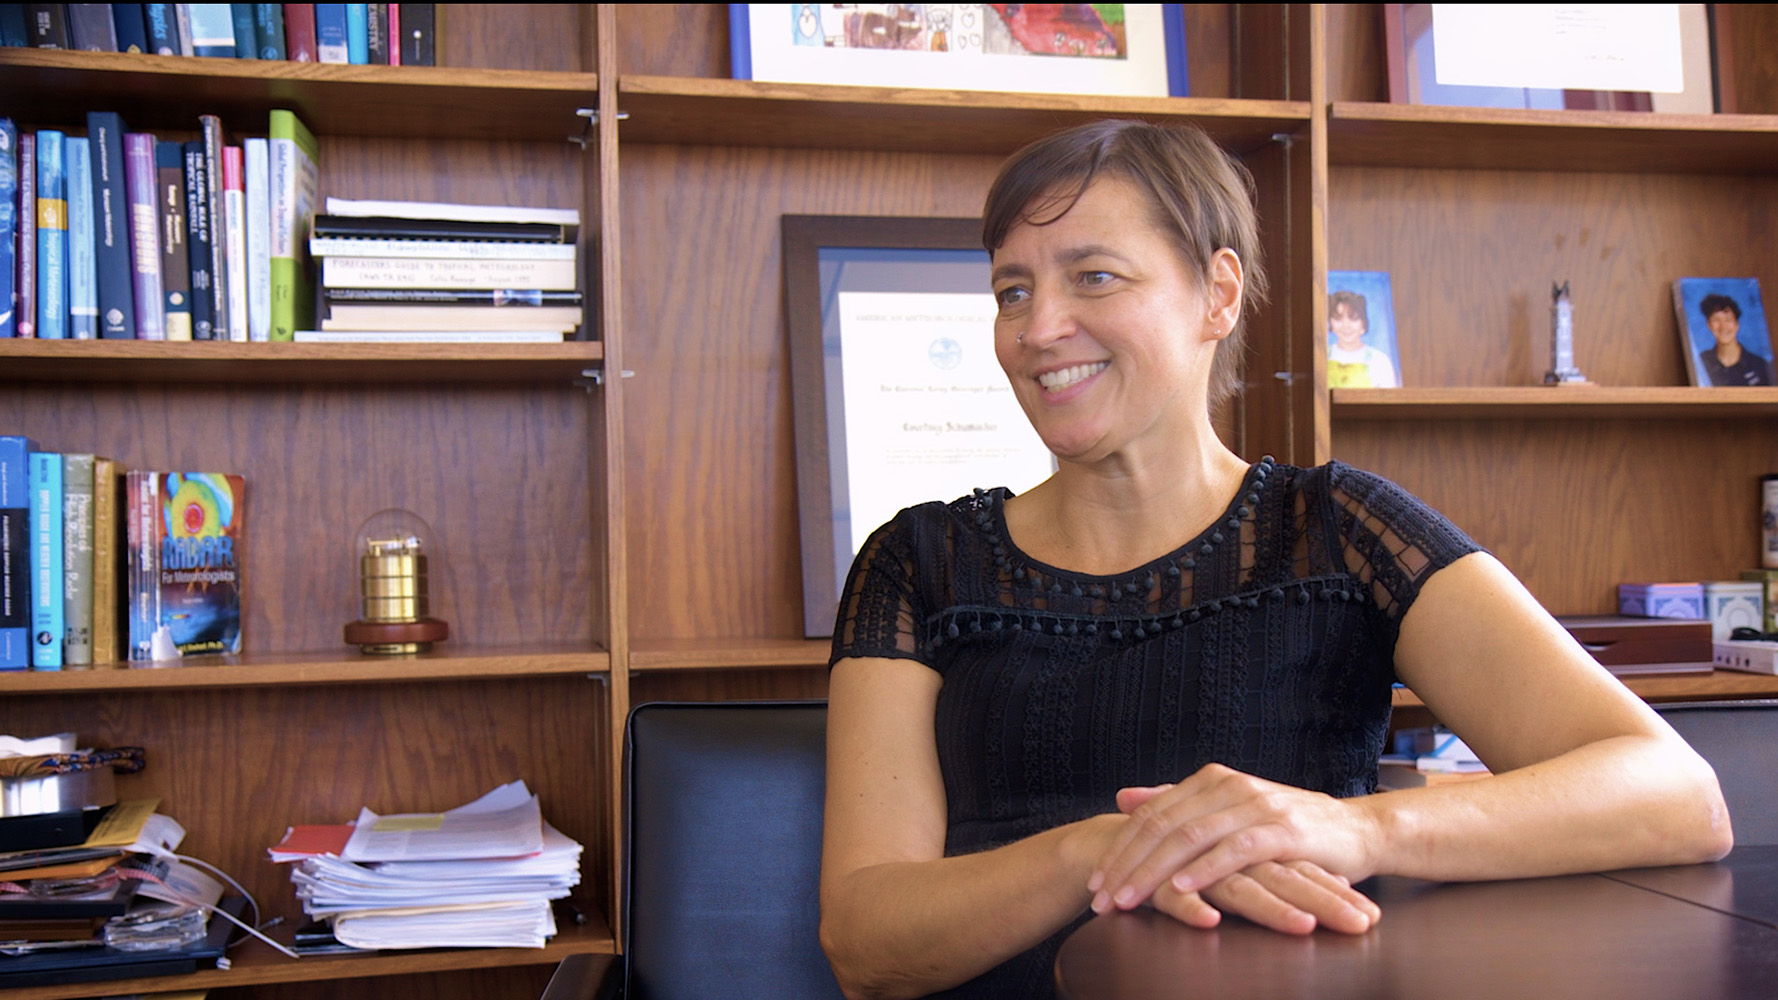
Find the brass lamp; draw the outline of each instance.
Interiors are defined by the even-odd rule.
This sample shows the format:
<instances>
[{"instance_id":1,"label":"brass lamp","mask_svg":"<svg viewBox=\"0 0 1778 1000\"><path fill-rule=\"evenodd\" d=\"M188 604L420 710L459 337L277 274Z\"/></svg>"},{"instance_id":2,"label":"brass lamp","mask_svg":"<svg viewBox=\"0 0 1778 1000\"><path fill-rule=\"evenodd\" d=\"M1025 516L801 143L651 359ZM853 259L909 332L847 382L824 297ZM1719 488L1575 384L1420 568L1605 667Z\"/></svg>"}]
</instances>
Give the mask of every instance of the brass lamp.
<instances>
[{"instance_id":1,"label":"brass lamp","mask_svg":"<svg viewBox=\"0 0 1778 1000\"><path fill-rule=\"evenodd\" d=\"M377 512L365 521L356 534L354 553L359 565L361 619L344 626L344 641L359 646L363 653L380 655L421 653L430 649L432 643L448 639L448 623L429 616L428 579L428 553L438 552L432 530L421 517L405 509L392 508Z\"/></svg>"}]
</instances>

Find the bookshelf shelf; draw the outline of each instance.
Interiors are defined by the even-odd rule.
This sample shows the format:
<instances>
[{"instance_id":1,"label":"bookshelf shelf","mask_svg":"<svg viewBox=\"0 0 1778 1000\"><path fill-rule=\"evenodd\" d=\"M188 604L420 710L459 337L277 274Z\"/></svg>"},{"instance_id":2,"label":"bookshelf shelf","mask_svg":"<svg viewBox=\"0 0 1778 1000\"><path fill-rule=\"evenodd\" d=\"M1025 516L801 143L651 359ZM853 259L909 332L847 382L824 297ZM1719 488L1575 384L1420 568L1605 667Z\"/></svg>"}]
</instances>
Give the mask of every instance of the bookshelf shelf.
<instances>
[{"instance_id":1,"label":"bookshelf shelf","mask_svg":"<svg viewBox=\"0 0 1778 1000\"><path fill-rule=\"evenodd\" d=\"M814 668L826 666L831 649L831 641L824 639L672 639L670 640L633 640L629 658L630 672L779 668Z\"/></svg>"},{"instance_id":2,"label":"bookshelf shelf","mask_svg":"<svg viewBox=\"0 0 1778 1000\"><path fill-rule=\"evenodd\" d=\"M618 78L619 106L628 116L619 128L625 142L661 142L794 148L1005 154L1048 131L1108 116L1191 119L1236 151L1247 151L1271 141L1273 134L1307 128L1310 107L1306 102L1199 98L1111 98L1069 95L991 94L950 91L773 83L739 80L625 74Z\"/></svg>"},{"instance_id":3,"label":"bookshelf shelf","mask_svg":"<svg viewBox=\"0 0 1778 1000\"><path fill-rule=\"evenodd\" d=\"M1778 676L1731 671L1717 670L1709 673L1643 675L1620 678L1623 684L1645 701L1656 702L1778 697ZM1408 688L1396 688L1391 697L1395 708L1424 708L1424 702Z\"/></svg>"},{"instance_id":4,"label":"bookshelf shelf","mask_svg":"<svg viewBox=\"0 0 1778 1000\"><path fill-rule=\"evenodd\" d=\"M22 128L82 120L87 110L117 110L133 128L158 131L192 131L194 107L222 116L231 128L262 127L265 115L273 106L293 109L317 135L480 140L564 140L581 134L584 122L575 112L592 106L599 85L594 73L447 67L346 65L13 48L0 49L0 93L34 95L26 105L10 109ZM182 100L170 103L159 96L179 92Z\"/></svg>"},{"instance_id":5,"label":"bookshelf shelf","mask_svg":"<svg viewBox=\"0 0 1778 1000\"><path fill-rule=\"evenodd\" d=\"M582 378L603 363L603 345L595 341L574 341L557 344L330 344L11 339L0 341L0 381L82 382L289 383L421 382L428 383L563 383Z\"/></svg>"},{"instance_id":6,"label":"bookshelf shelf","mask_svg":"<svg viewBox=\"0 0 1778 1000\"><path fill-rule=\"evenodd\" d=\"M1671 386L1627 387L1445 387L1382 389L1331 389L1332 416L1336 420L1372 421L1413 420L1557 418L1566 419L1710 419L1778 416L1778 389L1745 387L1706 388Z\"/></svg>"}]
</instances>

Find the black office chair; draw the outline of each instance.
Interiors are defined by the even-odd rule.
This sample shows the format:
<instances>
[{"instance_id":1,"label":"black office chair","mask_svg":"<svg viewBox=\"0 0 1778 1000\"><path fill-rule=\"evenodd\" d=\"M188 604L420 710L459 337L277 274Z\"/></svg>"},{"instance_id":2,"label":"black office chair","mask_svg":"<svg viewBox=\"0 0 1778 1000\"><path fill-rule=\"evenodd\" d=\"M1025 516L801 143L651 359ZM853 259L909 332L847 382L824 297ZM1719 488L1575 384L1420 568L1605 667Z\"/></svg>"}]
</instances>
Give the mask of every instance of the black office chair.
<instances>
[{"instance_id":1,"label":"black office chair","mask_svg":"<svg viewBox=\"0 0 1778 1000\"><path fill-rule=\"evenodd\" d=\"M623 801L625 812L621 972L604 977L602 997L621 979L624 1000L704 1000L763 997L779 1000L839 1000L841 993L818 942L818 887L824 790L826 705L819 701L645 704L632 710L626 730ZM568 960L544 996L550 1000L593 996L596 990L582 973L596 962Z\"/></svg>"},{"instance_id":2,"label":"black office chair","mask_svg":"<svg viewBox=\"0 0 1778 1000\"><path fill-rule=\"evenodd\" d=\"M1689 702L1652 705L1664 718L1715 770L1730 813L1737 846L1778 845L1778 700L1745 700L1739 701Z\"/></svg>"}]
</instances>

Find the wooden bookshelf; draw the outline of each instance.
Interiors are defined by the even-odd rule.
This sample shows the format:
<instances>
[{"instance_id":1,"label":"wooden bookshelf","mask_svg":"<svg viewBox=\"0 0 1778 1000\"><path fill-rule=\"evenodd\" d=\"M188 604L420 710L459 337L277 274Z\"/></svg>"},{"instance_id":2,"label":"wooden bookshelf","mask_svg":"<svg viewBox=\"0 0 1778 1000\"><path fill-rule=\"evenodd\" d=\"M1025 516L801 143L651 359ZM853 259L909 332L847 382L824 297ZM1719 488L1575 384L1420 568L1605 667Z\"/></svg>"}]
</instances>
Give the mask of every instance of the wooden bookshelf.
<instances>
[{"instance_id":1,"label":"wooden bookshelf","mask_svg":"<svg viewBox=\"0 0 1778 1000\"><path fill-rule=\"evenodd\" d=\"M1631 691L1648 702L1701 701L1778 698L1778 676L1715 669L1706 673L1650 674L1621 677L1621 681ZM1424 703L1408 688L1396 688L1391 700L1396 708L1424 708Z\"/></svg>"},{"instance_id":2,"label":"wooden bookshelf","mask_svg":"<svg viewBox=\"0 0 1778 1000\"><path fill-rule=\"evenodd\" d=\"M242 383L544 383L569 384L589 379L601 369L604 345L595 341L566 341L562 343L493 345L468 343L412 344L368 343L351 344L44 340L0 340L0 365L14 378L35 382Z\"/></svg>"},{"instance_id":3,"label":"wooden bookshelf","mask_svg":"<svg viewBox=\"0 0 1778 1000\"><path fill-rule=\"evenodd\" d=\"M1742 387L1705 388L1676 386L1584 386L1565 387L1545 386L1502 387L1409 387L1390 389L1331 389L1333 418L1337 421L1417 421L1462 419L1673 420L1740 418L1758 419L1778 416L1778 388Z\"/></svg>"}]
</instances>

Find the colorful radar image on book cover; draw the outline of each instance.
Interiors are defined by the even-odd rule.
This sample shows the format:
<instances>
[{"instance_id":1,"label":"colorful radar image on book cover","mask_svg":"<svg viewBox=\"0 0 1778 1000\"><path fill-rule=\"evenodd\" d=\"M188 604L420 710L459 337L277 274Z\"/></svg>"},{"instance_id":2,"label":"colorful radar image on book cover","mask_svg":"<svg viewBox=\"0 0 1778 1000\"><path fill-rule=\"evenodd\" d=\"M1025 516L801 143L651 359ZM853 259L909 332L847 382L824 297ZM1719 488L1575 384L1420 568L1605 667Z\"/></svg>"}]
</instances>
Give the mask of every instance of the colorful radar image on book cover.
<instances>
[{"instance_id":1,"label":"colorful radar image on book cover","mask_svg":"<svg viewBox=\"0 0 1778 1000\"><path fill-rule=\"evenodd\" d=\"M244 479L239 475L214 473L167 473L162 489L160 591L160 621L182 656L239 652L241 603L239 558L243 523Z\"/></svg>"},{"instance_id":2,"label":"colorful radar image on book cover","mask_svg":"<svg viewBox=\"0 0 1778 1000\"><path fill-rule=\"evenodd\" d=\"M880 5L800 3L790 5L795 44L827 47L1050 55L1119 59L1127 57L1124 4L926 4Z\"/></svg>"}]
</instances>

